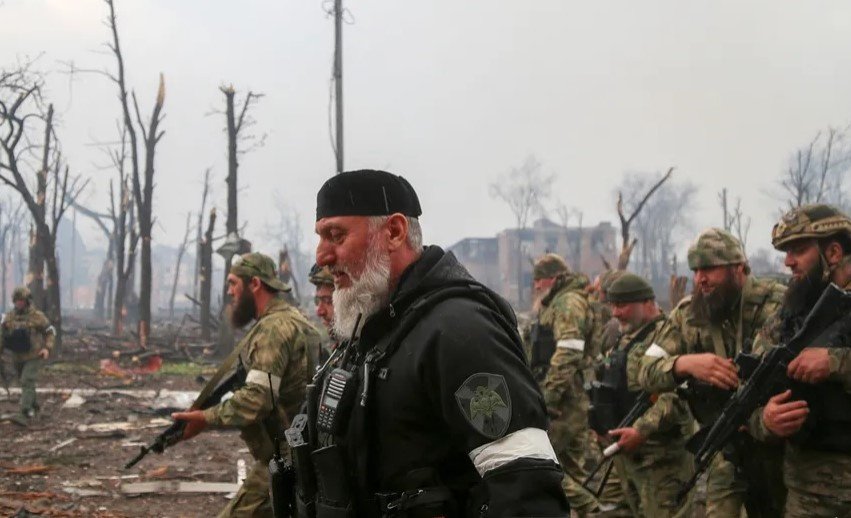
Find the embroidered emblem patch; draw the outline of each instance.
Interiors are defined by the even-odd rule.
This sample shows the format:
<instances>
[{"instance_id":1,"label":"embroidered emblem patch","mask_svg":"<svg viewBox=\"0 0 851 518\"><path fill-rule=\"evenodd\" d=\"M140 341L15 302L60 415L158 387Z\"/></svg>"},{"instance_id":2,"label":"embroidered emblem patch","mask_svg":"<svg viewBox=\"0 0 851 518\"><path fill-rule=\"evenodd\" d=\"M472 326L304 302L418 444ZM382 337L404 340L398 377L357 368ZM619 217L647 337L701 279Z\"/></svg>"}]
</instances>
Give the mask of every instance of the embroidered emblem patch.
<instances>
[{"instance_id":1,"label":"embroidered emblem patch","mask_svg":"<svg viewBox=\"0 0 851 518\"><path fill-rule=\"evenodd\" d=\"M511 402L506 381L503 376L489 373L476 373L467 378L455 393L456 400L463 414L469 423L480 433L486 437L496 439L503 436L507 430L511 416Z\"/></svg>"}]
</instances>

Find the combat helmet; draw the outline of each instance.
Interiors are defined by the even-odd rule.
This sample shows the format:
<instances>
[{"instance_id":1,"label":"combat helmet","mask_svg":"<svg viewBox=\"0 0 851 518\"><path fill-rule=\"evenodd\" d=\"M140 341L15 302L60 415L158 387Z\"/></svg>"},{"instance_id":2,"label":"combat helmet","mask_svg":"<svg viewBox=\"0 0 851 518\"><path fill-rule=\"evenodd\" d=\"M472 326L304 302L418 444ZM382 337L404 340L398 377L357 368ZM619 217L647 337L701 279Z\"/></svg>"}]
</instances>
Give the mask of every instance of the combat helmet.
<instances>
[{"instance_id":1,"label":"combat helmet","mask_svg":"<svg viewBox=\"0 0 851 518\"><path fill-rule=\"evenodd\" d=\"M334 280L329 267L327 266L319 266L318 264L314 264L309 273L309 281L317 287L324 285L334 286Z\"/></svg>"},{"instance_id":2,"label":"combat helmet","mask_svg":"<svg viewBox=\"0 0 851 518\"><path fill-rule=\"evenodd\" d=\"M708 228L700 233L688 250L688 263L691 270L746 263L747 262L741 242L729 232L720 228Z\"/></svg>"},{"instance_id":3,"label":"combat helmet","mask_svg":"<svg viewBox=\"0 0 851 518\"><path fill-rule=\"evenodd\" d=\"M810 204L795 208L786 213L772 229L772 244L775 249L782 251L790 242L801 239L819 239L838 234L844 234L851 238L851 219L846 215L834 207L824 204Z\"/></svg>"},{"instance_id":4,"label":"combat helmet","mask_svg":"<svg viewBox=\"0 0 851 518\"><path fill-rule=\"evenodd\" d=\"M24 300L28 302L32 301L32 295L30 290L26 286L22 286L14 289L12 294L12 298L13 302L19 300Z\"/></svg>"}]
</instances>

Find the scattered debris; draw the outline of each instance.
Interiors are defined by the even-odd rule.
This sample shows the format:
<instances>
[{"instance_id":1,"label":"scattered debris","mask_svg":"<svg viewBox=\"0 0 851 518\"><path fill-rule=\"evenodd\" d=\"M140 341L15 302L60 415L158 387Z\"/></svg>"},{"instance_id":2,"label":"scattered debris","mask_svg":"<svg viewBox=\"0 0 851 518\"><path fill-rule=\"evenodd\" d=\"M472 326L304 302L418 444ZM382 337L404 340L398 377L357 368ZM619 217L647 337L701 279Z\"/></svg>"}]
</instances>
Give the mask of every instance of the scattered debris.
<instances>
[{"instance_id":1,"label":"scattered debris","mask_svg":"<svg viewBox=\"0 0 851 518\"><path fill-rule=\"evenodd\" d=\"M155 373L161 369L163 362L162 356L158 355L148 356L144 364L140 367L131 368L127 369L120 367L116 361L111 359L102 359L100 362L100 372L104 375L122 378L132 377L138 375L146 375Z\"/></svg>"},{"instance_id":2,"label":"scattered debris","mask_svg":"<svg viewBox=\"0 0 851 518\"><path fill-rule=\"evenodd\" d=\"M66 487L62 490L69 494L80 497L107 496L111 495L108 492L100 490L82 488L70 487Z\"/></svg>"},{"instance_id":3,"label":"scattered debris","mask_svg":"<svg viewBox=\"0 0 851 518\"><path fill-rule=\"evenodd\" d=\"M122 484L120 488L121 493L128 495L135 495L153 493L229 493L237 491L239 486L233 483L207 482L195 482L173 481L166 481L144 482Z\"/></svg>"},{"instance_id":4,"label":"scattered debris","mask_svg":"<svg viewBox=\"0 0 851 518\"><path fill-rule=\"evenodd\" d=\"M146 424L140 424L128 422L111 422L107 423L83 424L77 426L76 431L83 433L87 432L104 433L118 431L127 431L162 427L172 425L172 420L158 418L152 420Z\"/></svg>"},{"instance_id":5,"label":"scattered debris","mask_svg":"<svg viewBox=\"0 0 851 518\"><path fill-rule=\"evenodd\" d=\"M169 471L169 466L165 465L155 469L149 470L144 473L145 478L164 478L168 475Z\"/></svg>"},{"instance_id":6,"label":"scattered debris","mask_svg":"<svg viewBox=\"0 0 851 518\"><path fill-rule=\"evenodd\" d=\"M52 447L48 450L49 454L59 450L60 449L73 443L78 439L76 438L70 438L70 439L63 441L56 445Z\"/></svg>"},{"instance_id":7,"label":"scattered debris","mask_svg":"<svg viewBox=\"0 0 851 518\"><path fill-rule=\"evenodd\" d=\"M45 473L55 468L54 466L42 465L27 465L23 466L2 467L7 475L13 474L18 475L29 475Z\"/></svg>"},{"instance_id":8,"label":"scattered debris","mask_svg":"<svg viewBox=\"0 0 851 518\"><path fill-rule=\"evenodd\" d=\"M77 393L72 393L70 397L63 403L62 408L67 409L71 409L78 408L83 405L87 401Z\"/></svg>"}]
</instances>

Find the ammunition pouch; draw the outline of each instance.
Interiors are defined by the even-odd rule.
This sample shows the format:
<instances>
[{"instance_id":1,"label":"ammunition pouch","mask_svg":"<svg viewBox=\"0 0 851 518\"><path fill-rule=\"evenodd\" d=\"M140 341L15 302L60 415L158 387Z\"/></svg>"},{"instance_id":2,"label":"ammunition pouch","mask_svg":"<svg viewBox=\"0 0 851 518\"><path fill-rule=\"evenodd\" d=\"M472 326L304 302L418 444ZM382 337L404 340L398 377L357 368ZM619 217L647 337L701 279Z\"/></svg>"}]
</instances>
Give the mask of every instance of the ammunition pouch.
<instances>
[{"instance_id":1,"label":"ammunition pouch","mask_svg":"<svg viewBox=\"0 0 851 518\"><path fill-rule=\"evenodd\" d=\"M530 335L531 343L531 348L530 367L534 377L539 383L544 381L550 366L551 359L556 349L556 341L551 327L535 322L532 327Z\"/></svg>"},{"instance_id":2,"label":"ammunition pouch","mask_svg":"<svg viewBox=\"0 0 851 518\"><path fill-rule=\"evenodd\" d=\"M802 429L792 437L791 441L805 448L822 451L851 454L851 395L846 393L842 384L835 382L827 382L816 385L798 384L793 385L793 396L797 399L805 399L810 409L810 413Z\"/></svg>"},{"instance_id":3,"label":"ammunition pouch","mask_svg":"<svg viewBox=\"0 0 851 518\"><path fill-rule=\"evenodd\" d=\"M9 350L17 354L23 354L29 352L32 348L32 344L29 330L26 326L21 328L9 329L4 329L3 334L3 342L4 348Z\"/></svg>"},{"instance_id":4,"label":"ammunition pouch","mask_svg":"<svg viewBox=\"0 0 851 518\"><path fill-rule=\"evenodd\" d=\"M317 488L316 511L316 518L346 518L355 516L345 462L340 447L335 444L312 451L311 458L315 471Z\"/></svg>"},{"instance_id":5,"label":"ammunition pouch","mask_svg":"<svg viewBox=\"0 0 851 518\"><path fill-rule=\"evenodd\" d=\"M837 382L825 382L817 384L794 383L792 387L793 395L806 400L811 412L802 429L791 440L805 448L823 451L851 454L851 395L846 392L844 386ZM828 348L851 348L851 322L847 321L832 332L826 332L819 341L826 344Z\"/></svg>"},{"instance_id":6,"label":"ammunition pouch","mask_svg":"<svg viewBox=\"0 0 851 518\"><path fill-rule=\"evenodd\" d=\"M703 426L710 426L717 420L726 402L735 393L732 391L721 389L694 379L690 379L685 388L678 388L677 392L680 397L686 400L693 416Z\"/></svg>"},{"instance_id":7,"label":"ammunition pouch","mask_svg":"<svg viewBox=\"0 0 851 518\"><path fill-rule=\"evenodd\" d=\"M626 371L629 348L612 351L599 367L597 376L598 380L592 381L589 396L590 401L589 416L589 426L600 435L605 435L610 430L616 428L635 404L639 393L629 391Z\"/></svg>"}]
</instances>

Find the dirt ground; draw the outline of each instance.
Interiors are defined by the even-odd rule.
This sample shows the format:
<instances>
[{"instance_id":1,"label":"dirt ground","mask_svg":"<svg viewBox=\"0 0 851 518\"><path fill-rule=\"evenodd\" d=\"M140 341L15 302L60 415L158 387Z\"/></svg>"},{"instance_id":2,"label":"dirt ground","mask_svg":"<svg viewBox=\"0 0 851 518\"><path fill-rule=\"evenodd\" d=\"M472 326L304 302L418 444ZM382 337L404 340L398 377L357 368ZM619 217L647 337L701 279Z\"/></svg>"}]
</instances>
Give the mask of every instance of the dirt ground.
<instances>
[{"instance_id":1,"label":"dirt ground","mask_svg":"<svg viewBox=\"0 0 851 518\"><path fill-rule=\"evenodd\" d=\"M235 431L207 431L187 443L181 443L161 455L151 453L132 469L124 470L123 465L139 452L139 443L149 443L165 426L142 428L163 419L153 408L150 398L112 393L110 387L136 391L165 389L199 391L203 381L195 378L200 374L209 376L212 367L191 366L187 369L168 368L168 363L160 372L124 380L100 374L97 363L76 361L51 364L42 371L39 388L105 388L83 398L85 402L77 408L62 408L70 394L39 394L40 413L26 428L4 419L0 425L0 516L114 517L135 516L168 517L213 517L228 503L225 493L181 493L126 495L120 490L123 483L162 481L236 482L238 460L243 458L248 468L253 461ZM18 412L18 394L13 393L9 399L0 388L0 415ZM103 423L127 423L127 430L106 430L90 425ZM6 371L14 388L18 384L7 358Z\"/></svg>"}]
</instances>

